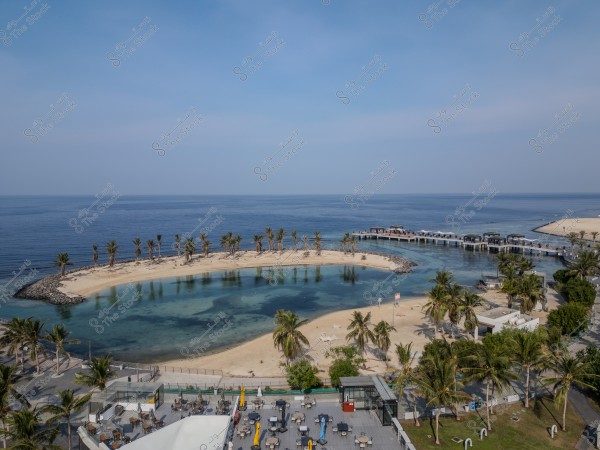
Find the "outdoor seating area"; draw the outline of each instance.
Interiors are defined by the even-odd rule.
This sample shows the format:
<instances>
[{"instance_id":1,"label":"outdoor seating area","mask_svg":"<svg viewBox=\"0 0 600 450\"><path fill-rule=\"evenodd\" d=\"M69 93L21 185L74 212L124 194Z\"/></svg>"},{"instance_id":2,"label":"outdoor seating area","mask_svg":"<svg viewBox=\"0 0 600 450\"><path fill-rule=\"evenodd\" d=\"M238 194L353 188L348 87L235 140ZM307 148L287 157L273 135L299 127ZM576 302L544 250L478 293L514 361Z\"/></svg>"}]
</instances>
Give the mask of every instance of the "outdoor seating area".
<instances>
[{"instance_id":1,"label":"outdoor seating area","mask_svg":"<svg viewBox=\"0 0 600 450\"><path fill-rule=\"evenodd\" d=\"M307 450L311 441L313 449L354 449L370 448L378 450L398 450L398 440L391 427L382 426L378 418L368 411L356 411L349 413L343 411L336 395L319 397L318 401L312 397L310 412L306 409L307 401L306 397L286 400L286 404L285 431L281 433L281 409L273 402L267 402L263 412L259 414L255 411L241 412L234 436L233 445L234 450L250 448L256 430L256 424L260 422L260 444L263 449Z\"/></svg>"}]
</instances>

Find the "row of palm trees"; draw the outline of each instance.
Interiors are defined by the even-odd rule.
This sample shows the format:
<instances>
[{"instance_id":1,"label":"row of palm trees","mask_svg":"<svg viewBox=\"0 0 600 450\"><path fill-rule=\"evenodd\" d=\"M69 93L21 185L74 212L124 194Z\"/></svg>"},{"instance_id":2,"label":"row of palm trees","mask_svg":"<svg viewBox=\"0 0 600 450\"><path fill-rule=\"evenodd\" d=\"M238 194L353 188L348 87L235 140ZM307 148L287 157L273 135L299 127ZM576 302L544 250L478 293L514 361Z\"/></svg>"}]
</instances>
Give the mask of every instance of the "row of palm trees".
<instances>
[{"instance_id":1,"label":"row of palm trees","mask_svg":"<svg viewBox=\"0 0 600 450\"><path fill-rule=\"evenodd\" d=\"M501 291L507 295L508 299L508 307L512 308L513 303L516 299L520 299L520 308L522 313L530 313L538 302L545 300L545 292L541 278L533 273L526 273L533 270L534 266L532 262L521 255L512 253L506 254L502 253L497 256L498 271L503 277Z\"/></svg>"},{"instance_id":2,"label":"row of palm trees","mask_svg":"<svg viewBox=\"0 0 600 450\"><path fill-rule=\"evenodd\" d=\"M436 339L427 345L417 365L413 364L415 356L411 343L407 345L397 345L396 352L400 366L399 376L394 382L400 398L407 386L411 385L415 396L413 400L415 425L419 426L416 404L417 396L425 398L428 407L435 407L435 443L440 445L439 422L441 407L448 406L454 408L457 420L459 420L459 406L472 398L462 390L465 384L472 382L484 383L485 389L486 425L488 432L492 430L491 414L493 406L489 399L491 391L501 393L514 381L524 375L525 397L525 408L529 407L530 392L533 378L537 378L542 385L550 388L557 406L562 406L562 430L566 432L566 409L570 388L574 385L591 388L589 380L597 376L586 363L582 354L570 355L562 345L556 345L556 336L542 328L535 331L517 330L506 330L499 334L486 336L482 343L470 341L458 341L452 342Z\"/></svg>"},{"instance_id":3,"label":"row of palm trees","mask_svg":"<svg viewBox=\"0 0 600 450\"><path fill-rule=\"evenodd\" d=\"M580 230L579 232L572 232L568 233L565 237L569 242L573 249L576 245L582 249L585 244L585 240L584 238L586 234L592 236L592 243L594 244L596 243L596 239L599 233L598 231L593 231L588 233L588 232L584 230Z\"/></svg>"},{"instance_id":4,"label":"row of palm trees","mask_svg":"<svg viewBox=\"0 0 600 450\"><path fill-rule=\"evenodd\" d=\"M64 345L78 343L78 341L69 338L70 332L66 330L63 324L55 324L50 332L44 332L44 323L37 319L31 317L23 319L16 317L6 323L4 333L0 339L0 345L7 347L6 351L9 356L15 356L15 365L19 365L19 358L22 369L25 358L25 348L28 348L31 360L35 362L36 369L36 373L40 374L40 353L45 353L45 349L42 345L42 341L46 340L52 343L55 349L56 363L56 374L60 375L60 356L64 353L70 361L70 354L65 350Z\"/></svg>"},{"instance_id":5,"label":"row of palm trees","mask_svg":"<svg viewBox=\"0 0 600 450\"><path fill-rule=\"evenodd\" d=\"M50 425L65 421L67 428L68 449L72 448L72 418L82 409L92 396L91 392L77 397L71 389L58 392L59 399L58 403L46 405L40 408L32 408L28 399L15 387L23 376L16 373L17 365L10 366L6 365L0 365L0 429L5 449L7 438L11 441L11 448L18 449L63 449L53 443L59 432L58 427ZM110 355L97 358L93 356L88 373L76 373L76 382L103 390L108 380L116 376L116 372L111 369L111 360ZM9 400L10 396L14 398L23 406L18 410L13 410ZM47 416L43 421L42 415Z\"/></svg>"},{"instance_id":6,"label":"row of palm trees","mask_svg":"<svg viewBox=\"0 0 600 450\"><path fill-rule=\"evenodd\" d=\"M462 320L466 333L473 333L473 338L477 340L478 322L475 309L483 304L483 298L476 293L455 283L453 273L444 270L436 272L436 277L429 280L436 283L428 293L429 300L423 307L425 315L431 319L434 324L434 332L436 339L440 328L447 316L454 329Z\"/></svg>"}]
</instances>

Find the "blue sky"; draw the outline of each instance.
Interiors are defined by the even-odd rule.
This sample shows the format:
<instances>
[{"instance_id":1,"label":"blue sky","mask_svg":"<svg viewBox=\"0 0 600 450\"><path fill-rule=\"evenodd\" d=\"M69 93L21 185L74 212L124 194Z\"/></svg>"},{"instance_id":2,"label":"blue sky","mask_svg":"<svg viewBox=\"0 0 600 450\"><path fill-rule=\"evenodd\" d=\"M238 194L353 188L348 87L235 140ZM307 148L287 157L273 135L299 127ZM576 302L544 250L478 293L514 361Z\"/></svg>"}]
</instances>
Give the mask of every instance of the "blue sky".
<instances>
[{"instance_id":1,"label":"blue sky","mask_svg":"<svg viewBox=\"0 0 600 450\"><path fill-rule=\"evenodd\" d=\"M472 193L487 179L501 192L598 192L600 164L599 139L600 85L598 52L600 3L592 1L461 1L451 7L446 0L437 3L448 12L423 20L431 1L305 0L130 2L84 2L48 0L48 10L9 43L7 24L20 18L31 1L5 1L0 4L1 132L0 194L96 194L110 182L123 194L347 194L370 178L385 161L395 174L378 184L379 193ZM175 132L179 139L160 156L152 146L194 107L187 133ZM52 118L54 128L42 134L33 122L66 106L57 102L64 91L75 106ZM114 67L116 46L130 36L139 37L146 33L145 41L130 41L131 54ZM532 141L544 127L556 136L537 148ZM530 49L519 55L519 35L530 30ZM351 93L346 84L355 79L363 91ZM455 116L450 123L439 122L443 110ZM18 24L23 24L42 7L37 4ZM283 152L277 152L296 130L298 135ZM270 155L277 155L270 169L263 162ZM262 180L253 168L260 167L269 174ZM263 64L251 71L249 56ZM372 78L360 82L363 66ZM151 22L134 32L146 16ZM467 92L453 104L453 96Z\"/></svg>"}]
</instances>

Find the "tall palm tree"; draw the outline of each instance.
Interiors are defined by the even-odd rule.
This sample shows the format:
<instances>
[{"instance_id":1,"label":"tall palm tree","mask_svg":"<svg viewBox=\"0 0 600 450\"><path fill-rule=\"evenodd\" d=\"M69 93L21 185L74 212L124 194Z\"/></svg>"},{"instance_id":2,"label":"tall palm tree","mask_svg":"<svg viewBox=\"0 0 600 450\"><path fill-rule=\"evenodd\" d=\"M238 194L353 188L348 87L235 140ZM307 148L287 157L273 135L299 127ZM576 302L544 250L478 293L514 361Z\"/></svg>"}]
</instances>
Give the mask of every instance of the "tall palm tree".
<instances>
[{"instance_id":1,"label":"tall palm tree","mask_svg":"<svg viewBox=\"0 0 600 450\"><path fill-rule=\"evenodd\" d=\"M6 448L6 436L4 433L6 429L8 415L12 410L11 404L9 400L11 396L23 404L29 406L28 400L16 389L16 385L22 376L16 374L16 366L0 365L0 418L3 441L3 447Z\"/></svg>"},{"instance_id":2,"label":"tall palm tree","mask_svg":"<svg viewBox=\"0 0 600 450\"><path fill-rule=\"evenodd\" d=\"M401 343L396 345L396 353L400 368L400 374L394 383L399 392L399 399L402 399L404 388L411 382L413 373L413 368L412 366L417 354L413 352L413 342L405 345Z\"/></svg>"},{"instance_id":3,"label":"tall palm tree","mask_svg":"<svg viewBox=\"0 0 600 450\"><path fill-rule=\"evenodd\" d=\"M599 232L597 231L593 231L589 234L592 236L592 240L593 244L595 244L597 236L598 236Z\"/></svg>"},{"instance_id":4,"label":"tall palm tree","mask_svg":"<svg viewBox=\"0 0 600 450\"><path fill-rule=\"evenodd\" d=\"M430 278L429 281L436 283L437 286L441 286L444 290L448 289L453 281L454 276L452 272L445 270L436 271L436 275L434 278Z\"/></svg>"},{"instance_id":5,"label":"tall palm tree","mask_svg":"<svg viewBox=\"0 0 600 450\"><path fill-rule=\"evenodd\" d=\"M280 228L277 233L277 239L279 253L283 251L283 240L286 233L285 232L284 228Z\"/></svg>"},{"instance_id":6,"label":"tall palm tree","mask_svg":"<svg viewBox=\"0 0 600 450\"><path fill-rule=\"evenodd\" d=\"M444 320L447 310L447 300L448 296L446 288L440 284L436 284L428 293L429 301L423 307L425 315L429 317L433 321L435 337L437 338L440 325Z\"/></svg>"},{"instance_id":7,"label":"tall palm tree","mask_svg":"<svg viewBox=\"0 0 600 450\"><path fill-rule=\"evenodd\" d=\"M74 263L70 262L68 253L64 252L58 254L57 259L53 264L55 266L60 267L61 272L61 276L65 276L65 270L66 266L71 265Z\"/></svg>"},{"instance_id":8,"label":"tall palm tree","mask_svg":"<svg viewBox=\"0 0 600 450\"><path fill-rule=\"evenodd\" d=\"M26 450L62 450L61 446L53 444L59 431L57 427L49 428L44 425L40 416L42 411L35 409L22 408L18 411L12 413L8 418L9 429L2 433L12 441L11 449Z\"/></svg>"},{"instance_id":9,"label":"tall palm tree","mask_svg":"<svg viewBox=\"0 0 600 450\"><path fill-rule=\"evenodd\" d=\"M584 230L579 230L580 243L581 242L583 241L586 234L586 231Z\"/></svg>"},{"instance_id":10,"label":"tall palm tree","mask_svg":"<svg viewBox=\"0 0 600 450\"><path fill-rule=\"evenodd\" d=\"M195 250L195 245L194 240L190 237L191 238L187 238L184 244L184 250L185 258L186 262L191 261Z\"/></svg>"},{"instance_id":11,"label":"tall palm tree","mask_svg":"<svg viewBox=\"0 0 600 450\"><path fill-rule=\"evenodd\" d=\"M299 329L302 325L306 324L308 320L300 320L297 314L292 311L281 310L277 310L275 316L275 328L273 332L273 341L275 347L281 350L288 364L302 352L302 344L309 345L309 341Z\"/></svg>"},{"instance_id":12,"label":"tall palm tree","mask_svg":"<svg viewBox=\"0 0 600 450\"><path fill-rule=\"evenodd\" d=\"M514 346L513 344L514 357L521 367L521 371L524 371L526 375L525 390L525 407L528 408L529 404L530 381L531 369L538 369L542 367L546 358L543 348L544 339L540 332L534 331L533 332L521 330L513 336Z\"/></svg>"},{"instance_id":13,"label":"tall palm tree","mask_svg":"<svg viewBox=\"0 0 600 450\"><path fill-rule=\"evenodd\" d=\"M316 230L314 235L315 237L315 244L316 254L319 255L321 254L321 237L319 232L317 231Z\"/></svg>"},{"instance_id":14,"label":"tall palm tree","mask_svg":"<svg viewBox=\"0 0 600 450\"><path fill-rule=\"evenodd\" d=\"M474 355L470 355L465 358L465 366L462 371L466 374L464 382L477 381L485 383L486 391L486 405L487 427L488 431L491 431L490 411L492 406L489 398L490 388L502 392L503 388L510 384L510 381L519 377L511 371L511 366L509 357L498 347L487 341L482 344L477 344L477 348Z\"/></svg>"},{"instance_id":15,"label":"tall palm tree","mask_svg":"<svg viewBox=\"0 0 600 450\"><path fill-rule=\"evenodd\" d=\"M274 249L274 234L271 228L272 227L267 226L265 230L265 234L267 238L268 242L269 251L275 250Z\"/></svg>"},{"instance_id":16,"label":"tall palm tree","mask_svg":"<svg viewBox=\"0 0 600 450\"><path fill-rule=\"evenodd\" d=\"M579 237L577 233L575 232L570 232L564 237L569 241L572 251L574 247L579 241Z\"/></svg>"},{"instance_id":17,"label":"tall palm tree","mask_svg":"<svg viewBox=\"0 0 600 450\"><path fill-rule=\"evenodd\" d=\"M142 243L140 238L138 237L137 237L132 241L135 247L135 254L136 260L139 259L139 258L141 254L141 248L140 248Z\"/></svg>"},{"instance_id":18,"label":"tall palm tree","mask_svg":"<svg viewBox=\"0 0 600 450\"><path fill-rule=\"evenodd\" d=\"M235 250L240 251L242 238L241 235L237 234L233 239L233 243Z\"/></svg>"},{"instance_id":19,"label":"tall palm tree","mask_svg":"<svg viewBox=\"0 0 600 450\"><path fill-rule=\"evenodd\" d=\"M502 283L500 291L507 295L508 302L507 307L512 308L513 303L514 299L518 296L519 292L519 280L517 277L517 272L516 268L512 265L508 265L501 271L505 277Z\"/></svg>"},{"instance_id":20,"label":"tall palm tree","mask_svg":"<svg viewBox=\"0 0 600 450\"><path fill-rule=\"evenodd\" d=\"M351 235L349 239L349 242L352 253L352 255L354 255L356 251L356 245L357 241L354 235Z\"/></svg>"},{"instance_id":21,"label":"tall palm tree","mask_svg":"<svg viewBox=\"0 0 600 450\"><path fill-rule=\"evenodd\" d=\"M107 245L106 248L106 252L108 253L109 257L109 267L113 267L118 249L118 246L115 240L110 240Z\"/></svg>"},{"instance_id":22,"label":"tall palm tree","mask_svg":"<svg viewBox=\"0 0 600 450\"><path fill-rule=\"evenodd\" d=\"M26 325L27 319L23 319L15 317L10 319L5 326L5 330L0 340L0 345L9 347L6 350L8 356L15 354L15 364L19 364L19 356L21 356L21 367L23 371L24 357L24 352L23 347L27 340Z\"/></svg>"},{"instance_id":23,"label":"tall palm tree","mask_svg":"<svg viewBox=\"0 0 600 450\"><path fill-rule=\"evenodd\" d=\"M77 414L90 399L92 395L92 392L81 396L75 396L71 389L67 389L67 390L59 392L60 402L58 405L48 405L42 408L40 412L47 413L52 415L47 422L52 423L60 422L64 420L67 425L68 449L72 449L71 428L71 420L73 415Z\"/></svg>"},{"instance_id":24,"label":"tall palm tree","mask_svg":"<svg viewBox=\"0 0 600 450\"><path fill-rule=\"evenodd\" d=\"M93 249L93 257L94 265L97 265L98 259L99 259L98 246L97 244L94 244L92 245Z\"/></svg>"},{"instance_id":25,"label":"tall palm tree","mask_svg":"<svg viewBox=\"0 0 600 450\"><path fill-rule=\"evenodd\" d=\"M30 348L30 357L35 360L36 368L36 374L40 374L39 352L44 350L41 346L40 342L44 335L43 330L45 324L38 319L33 320L31 317L26 319L24 326L25 328L25 339Z\"/></svg>"},{"instance_id":26,"label":"tall palm tree","mask_svg":"<svg viewBox=\"0 0 600 450\"><path fill-rule=\"evenodd\" d=\"M152 260L153 258L153 253L156 246L156 244L154 240L150 239L146 241L146 245L148 249L148 251L149 259Z\"/></svg>"},{"instance_id":27,"label":"tall palm tree","mask_svg":"<svg viewBox=\"0 0 600 450\"><path fill-rule=\"evenodd\" d=\"M596 274L600 269L600 254L592 250L587 250L579 252L576 260L569 264L570 274L576 276L580 279L584 279L588 276Z\"/></svg>"},{"instance_id":28,"label":"tall palm tree","mask_svg":"<svg viewBox=\"0 0 600 450\"><path fill-rule=\"evenodd\" d=\"M382 351L384 360L385 360L387 366L387 353L391 345L390 333L397 330L386 321L382 320L376 324L373 330L375 339L374 340L378 348Z\"/></svg>"},{"instance_id":29,"label":"tall palm tree","mask_svg":"<svg viewBox=\"0 0 600 450\"><path fill-rule=\"evenodd\" d=\"M254 234L253 239L255 243L256 251L257 253L261 253L262 251L262 243L263 235L259 234Z\"/></svg>"},{"instance_id":30,"label":"tall palm tree","mask_svg":"<svg viewBox=\"0 0 600 450\"><path fill-rule=\"evenodd\" d=\"M229 234L223 234L222 236L221 234L220 244L223 248L224 253L227 253L229 246L229 242L230 238Z\"/></svg>"},{"instance_id":31,"label":"tall palm tree","mask_svg":"<svg viewBox=\"0 0 600 450\"><path fill-rule=\"evenodd\" d=\"M175 234L175 249L177 253L178 257L180 254L181 238L179 234Z\"/></svg>"},{"instance_id":32,"label":"tall palm tree","mask_svg":"<svg viewBox=\"0 0 600 450\"><path fill-rule=\"evenodd\" d=\"M350 233L345 233L343 237L340 241L341 245L342 245L343 253L346 254L347 252L347 248L349 243L349 239Z\"/></svg>"},{"instance_id":33,"label":"tall palm tree","mask_svg":"<svg viewBox=\"0 0 600 450\"><path fill-rule=\"evenodd\" d=\"M202 232L201 234L200 232L199 238L201 242L201 251L206 255L204 256L208 256L208 253L205 252L206 248L207 250L206 243L208 241L206 232ZM210 247L210 243L209 241L209 245Z\"/></svg>"},{"instance_id":34,"label":"tall palm tree","mask_svg":"<svg viewBox=\"0 0 600 450\"><path fill-rule=\"evenodd\" d=\"M364 354L366 345L369 341L376 342L375 334L373 332L369 327L370 325L371 315L370 311L365 317L360 311L354 311L350 323L346 329L350 331L346 336L346 340L350 340L353 339L356 343L356 345L361 354Z\"/></svg>"},{"instance_id":35,"label":"tall palm tree","mask_svg":"<svg viewBox=\"0 0 600 450\"><path fill-rule=\"evenodd\" d=\"M476 293L472 292L467 289L464 289L461 305L462 313L464 317L464 327L467 332L472 332L474 341L478 339L478 327L479 323L477 318L475 309L483 304L484 299Z\"/></svg>"},{"instance_id":36,"label":"tall palm tree","mask_svg":"<svg viewBox=\"0 0 600 450\"><path fill-rule=\"evenodd\" d=\"M64 352L70 362L70 354L64 348L64 344L76 344L80 341L76 339L68 339L70 332L66 330L63 324L55 324L51 332L47 333L46 339L54 344L55 348L56 356L56 374L60 376L60 354Z\"/></svg>"},{"instance_id":37,"label":"tall palm tree","mask_svg":"<svg viewBox=\"0 0 600 450\"><path fill-rule=\"evenodd\" d=\"M542 384L553 384L552 390L558 405L563 404L562 422L561 427L563 431L566 431L566 413L569 391L572 385L575 385L584 388L595 388L586 381L592 378L598 378L598 375L591 373L591 369L585 361L583 353L575 356L568 353L563 353L557 356L553 354L550 359L550 369L554 374L542 377Z\"/></svg>"},{"instance_id":38,"label":"tall palm tree","mask_svg":"<svg viewBox=\"0 0 600 450\"><path fill-rule=\"evenodd\" d=\"M297 249L297 231L294 229L291 233L290 235L292 239L293 243L293 250L296 251Z\"/></svg>"},{"instance_id":39,"label":"tall palm tree","mask_svg":"<svg viewBox=\"0 0 600 450\"><path fill-rule=\"evenodd\" d=\"M452 283L447 289L447 302L448 316L450 321L452 325L452 334L454 337L454 331L457 327L463 316L463 296L462 296L464 288L457 283Z\"/></svg>"},{"instance_id":40,"label":"tall palm tree","mask_svg":"<svg viewBox=\"0 0 600 450\"><path fill-rule=\"evenodd\" d=\"M526 274L521 277L518 285L518 289L521 300L521 312L526 314L532 311L539 300L543 298L543 286L540 278L534 274Z\"/></svg>"},{"instance_id":41,"label":"tall palm tree","mask_svg":"<svg viewBox=\"0 0 600 450\"><path fill-rule=\"evenodd\" d=\"M302 235L303 251L308 251L309 239L310 238L306 235L304 235L303 237Z\"/></svg>"},{"instance_id":42,"label":"tall palm tree","mask_svg":"<svg viewBox=\"0 0 600 450\"><path fill-rule=\"evenodd\" d=\"M418 375L414 380L424 394L428 402L427 406L435 406L436 410L435 419L435 441L436 445L440 445L439 434L439 418L443 405L455 404L471 397L467 394L457 389L463 386L455 378L455 368L453 363L446 359L437 359L431 359L425 366L420 366Z\"/></svg>"},{"instance_id":43,"label":"tall palm tree","mask_svg":"<svg viewBox=\"0 0 600 450\"><path fill-rule=\"evenodd\" d=\"M97 387L102 391L104 390L108 381L118 374L111 369L112 358L108 355L100 357L92 357L88 373L82 372L77 372L75 382L83 384L92 387Z\"/></svg>"},{"instance_id":44,"label":"tall palm tree","mask_svg":"<svg viewBox=\"0 0 600 450\"><path fill-rule=\"evenodd\" d=\"M157 241L158 257L161 258L161 246L162 236L161 234L157 234Z\"/></svg>"}]
</instances>

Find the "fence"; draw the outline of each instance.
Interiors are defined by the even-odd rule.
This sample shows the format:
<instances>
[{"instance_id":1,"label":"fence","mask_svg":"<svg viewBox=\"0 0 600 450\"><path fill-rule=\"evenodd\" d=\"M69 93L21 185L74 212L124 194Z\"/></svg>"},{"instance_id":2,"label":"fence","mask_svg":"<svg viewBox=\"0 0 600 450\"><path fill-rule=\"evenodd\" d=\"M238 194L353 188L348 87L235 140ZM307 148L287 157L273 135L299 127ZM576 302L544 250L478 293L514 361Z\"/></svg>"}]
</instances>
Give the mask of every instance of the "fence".
<instances>
[{"instance_id":1,"label":"fence","mask_svg":"<svg viewBox=\"0 0 600 450\"><path fill-rule=\"evenodd\" d=\"M112 360L113 365L132 370L137 370L150 372L156 375L163 373L193 374L198 375L210 375L223 376L222 370L216 369L186 368L154 364L147 364L128 362Z\"/></svg>"}]
</instances>

